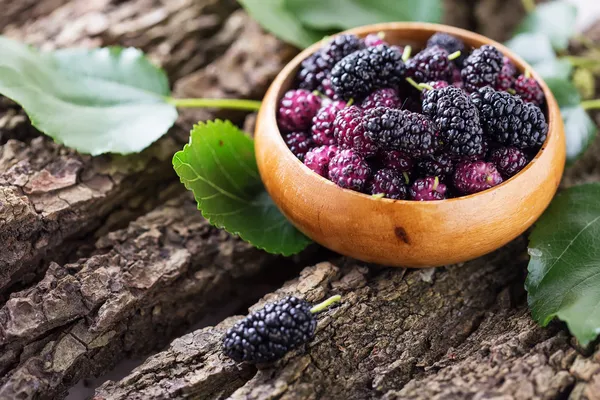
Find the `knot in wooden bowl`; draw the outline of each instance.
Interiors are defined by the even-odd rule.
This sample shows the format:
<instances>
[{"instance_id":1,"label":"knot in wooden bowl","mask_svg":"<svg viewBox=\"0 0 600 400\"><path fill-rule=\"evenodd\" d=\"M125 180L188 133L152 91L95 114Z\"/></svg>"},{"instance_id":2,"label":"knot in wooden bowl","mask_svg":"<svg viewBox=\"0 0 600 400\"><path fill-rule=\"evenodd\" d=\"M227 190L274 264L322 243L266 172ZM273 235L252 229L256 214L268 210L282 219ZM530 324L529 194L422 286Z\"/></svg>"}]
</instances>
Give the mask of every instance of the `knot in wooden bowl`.
<instances>
[{"instance_id":1,"label":"knot in wooden bowl","mask_svg":"<svg viewBox=\"0 0 600 400\"><path fill-rule=\"evenodd\" d=\"M275 79L265 97L257 121L256 134L256 156L261 177L267 190L284 215L301 231L316 242L334 251L360 260L389 266L410 267L434 267L466 261L498 249L521 234L537 220L553 198L562 176L565 160L565 144L564 129L557 103L548 87L531 67L506 47L488 38L465 30L443 25L419 23L384 23L346 31L363 37L370 33L384 32L389 43L423 47L430 36L437 32L445 32L460 38L469 46L476 48L486 44L494 45L506 56L510 58L521 72L529 69L544 91L547 102L548 136L540 151L524 169L512 178L493 188L476 194L446 200L423 202L378 198L341 188L305 167L288 149L277 126L276 115L279 100L292 86L301 62L324 44L318 43L302 52L287 65Z\"/></svg>"}]
</instances>

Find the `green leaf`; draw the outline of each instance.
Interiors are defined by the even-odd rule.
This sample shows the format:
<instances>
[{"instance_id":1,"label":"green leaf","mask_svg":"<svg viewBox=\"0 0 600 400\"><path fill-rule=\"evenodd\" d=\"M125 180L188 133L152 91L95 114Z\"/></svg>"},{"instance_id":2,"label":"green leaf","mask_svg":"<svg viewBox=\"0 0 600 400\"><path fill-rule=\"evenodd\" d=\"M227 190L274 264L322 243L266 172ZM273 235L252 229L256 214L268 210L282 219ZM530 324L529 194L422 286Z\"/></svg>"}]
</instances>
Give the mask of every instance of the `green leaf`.
<instances>
[{"instance_id":1,"label":"green leaf","mask_svg":"<svg viewBox=\"0 0 600 400\"><path fill-rule=\"evenodd\" d=\"M585 110L580 105L561 108L561 114L563 118L565 128L567 155L567 160L570 164L577 159L588 147L596 136L598 128Z\"/></svg>"},{"instance_id":2,"label":"green leaf","mask_svg":"<svg viewBox=\"0 0 600 400\"><path fill-rule=\"evenodd\" d=\"M534 67L535 71L539 73L544 80L550 79L555 78L553 79L569 80L573 66L569 60L565 59L552 59L545 62L537 63Z\"/></svg>"},{"instance_id":3,"label":"green leaf","mask_svg":"<svg viewBox=\"0 0 600 400\"><path fill-rule=\"evenodd\" d=\"M529 238L529 253L531 257L528 268L529 272L526 282L529 304L534 319L545 327L555 316L566 322L572 334L585 346L600 333L600 200L600 184L595 183L570 188L558 194L544 214L538 221Z\"/></svg>"},{"instance_id":4,"label":"green leaf","mask_svg":"<svg viewBox=\"0 0 600 400\"><path fill-rule=\"evenodd\" d=\"M551 90L558 103L560 107L573 106L578 105L581 101L581 97L576 87L568 80L557 78L546 78L545 81Z\"/></svg>"},{"instance_id":5,"label":"green leaf","mask_svg":"<svg viewBox=\"0 0 600 400\"><path fill-rule=\"evenodd\" d=\"M342 30L375 23L398 21L413 21L440 22L442 13L442 5L440 0L421 0L417 1L411 0L285 0L286 7L301 20L304 25L317 29L338 29Z\"/></svg>"},{"instance_id":6,"label":"green leaf","mask_svg":"<svg viewBox=\"0 0 600 400\"><path fill-rule=\"evenodd\" d=\"M570 37L574 34L574 30L577 14L577 10L575 6L563 1L552 1L550 2L541 4L536 7L534 11L527 15L518 28L516 33L539 33L548 37L554 49L559 50L566 50Z\"/></svg>"},{"instance_id":7,"label":"green leaf","mask_svg":"<svg viewBox=\"0 0 600 400\"><path fill-rule=\"evenodd\" d=\"M535 69L545 81L552 79L569 80L572 69L572 65L569 60L557 58L548 37L539 33L524 33L516 36L505 43L509 48L519 55Z\"/></svg>"},{"instance_id":8,"label":"green leaf","mask_svg":"<svg viewBox=\"0 0 600 400\"><path fill-rule=\"evenodd\" d=\"M296 15L285 7L284 0L238 0L248 13L265 29L284 41L292 44L300 48L307 47L323 38L326 33L314 30L303 25Z\"/></svg>"},{"instance_id":9,"label":"green leaf","mask_svg":"<svg viewBox=\"0 0 600 400\"><path fill-rule=\"evenodd\" d=\"M535 68L535 64L540 64L548 61L549 60L556 60L556 55L547 36L540 33L521 33L505 43L507 47L514 51Z\"/></svg>"},{"instance_id":10,"label":"green leaf","mask_svg":"<svg viewBox=\"0 0 600 400\"><path fill-rule=\"evenodd\" d=\"M275 205L265 190L259 175L255 157L253 140L228 121L217 120L198 124L191 131L189 144L173 156L173 167L187 188L192 191L203 215L210 223L233 234L239 235L242 239L267 252L286 255L294 254L304 249L311 241L294 227L283 215Z\"/></svg>"},{"instance_id":11,"label":"green leaf","mask_svg":"<svg viewBox=\"0 0 600 400\"><path fill-rule=\"evenodd\" d=\"M31 47L0 36L0 93L14 100L24 108L36 128L63 144L81 152L95 155L108 152L125 154L141 151L164 134L172 125L177 117L177 112L174 106L167 103L165 99L170 93L167 78L163 71L149 62L139 50L131 48L72 49L57 51L53 53L40 53Z\"/></svg>"}]
</instances>

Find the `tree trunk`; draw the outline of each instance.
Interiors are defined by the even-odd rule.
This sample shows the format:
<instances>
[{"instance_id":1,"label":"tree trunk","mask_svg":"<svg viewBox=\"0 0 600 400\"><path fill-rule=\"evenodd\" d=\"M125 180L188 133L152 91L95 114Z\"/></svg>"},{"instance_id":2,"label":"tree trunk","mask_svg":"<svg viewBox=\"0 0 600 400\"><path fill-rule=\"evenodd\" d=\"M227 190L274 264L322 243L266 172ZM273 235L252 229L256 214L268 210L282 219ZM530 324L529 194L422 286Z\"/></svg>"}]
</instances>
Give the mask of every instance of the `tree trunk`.
<instances>
[{"instance_id":1,"label":"tree trunk","mask_svg":"<svg viewBox=\"0 0 600 400\"><path fill-rule=\"evenodd\" d=\"M192 196L183 189L171 168L171 155L186 142L192 123L211 118L227 118L242 124L245 113L213 110L183 110L171 132L140 155L89 157L64 148L33 129L19 106L6 99L0 99L0 271L0 399L62 399L77 380L107 373L120 361L131 356L148 357L144 363L121 380L106 382L96 390L95 399L223 399L318 399L322 398L383 399L600 399L600 353L577 347L560 322L541 329L530 319L523 286L527 263L526 238L521 237L494 253L464 264L429 270L409 270L379 267L338 256L315 246L290 259L269 255L209 225L197 210ZM260 29L232 0L97 0L50 0L13 2L0 0L0 27L6 35L49 49L76 45L89 46L121 45L139 47L167 71L177 97L227 97L260 99L273 78L296 51ZM290 293L315 303L333 294L342 294L343 302L319 315L316 339L274 364L257 366L233 362L221 353L223 332L241 317L230 317L213 326L186 332L208 314L224 307L233 312L242 311L264 295L251 309ZM523 14L520 0L446 0L445 22L479 31L503 41ZM568 172L562 185L599 180L599 140Z\"/></svg>"}]
</instances>

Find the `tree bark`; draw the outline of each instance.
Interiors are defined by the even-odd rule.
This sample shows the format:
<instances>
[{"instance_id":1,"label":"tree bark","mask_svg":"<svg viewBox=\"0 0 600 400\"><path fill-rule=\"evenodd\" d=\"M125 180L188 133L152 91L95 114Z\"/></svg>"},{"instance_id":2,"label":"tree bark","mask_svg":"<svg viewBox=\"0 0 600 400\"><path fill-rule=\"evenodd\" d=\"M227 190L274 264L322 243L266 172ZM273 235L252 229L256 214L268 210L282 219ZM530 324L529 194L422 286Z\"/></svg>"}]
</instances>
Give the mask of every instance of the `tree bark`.
<instances>
[{"instance_id":1,"label":"tree bark","mask_svg":"<svg viewBox=\"0 0 600 400\"><path fill-rule=\"evenodd\" d=\"M149 210L165 199L156 196L157 190L177 180L171 166L171 156L187 141L189 129L197 121L217 116L242 122L244 113L223 111L185 112L170 134L140 154L127 157L111 156L90 157L81 155L55 144L50 138L40 137L23 141L11 138L12 132L21 139L25 118L22 111L16 111L13 104L6 101L5 126L14 127L1 135L6 141L0 151L0 216L0 297L12 287L30 282L42 273L50 260L64 261L82 237L102 228L100 233L121 227L141 213ZM175 95L180 97L192 91L217 97L260 98L275 75L294 53L291 49L260 30L259 26L240 11L224 21L224 14L232 10L230 1L201 1L195 6L186 1L177 2L177 7L150 9L146 1L135 2L125 2L106 12L107 24L104 31L93 33L94 44L107 44L106 37L146 49L167 67L176 70L171 76L182 76L176 83ZM42 27L56 27L58 19L72 16L75 25L89 20L91 11L84 8L88 1L82 0L67 4L45 19L38 20L20 30L24 39L34 38ZM41 31L42 37L53 44L68 45L87 42L89 31L61 33ZM182 46L191 51L199 50L193 58L174 49L169 61L161 60L159 51ZM225 53L202 69L196 70L225 48ZM178 22L184 18L189 25L184 35ZM133 10L138 14L138 20L131 20ZM148 16L155 14L163 16L154 20ZM196 71L183 77L181 71ZM227 71L227 79L221 76L221 71ZM222 30L214 32L222 21ZM148 40L154 31L157 37ZM212 21L208 30L206 21Z\"/></svg>"},{"instance_id":2,"label":"tree bark","mask_svg":"<svg viewBox=\"0 0 600 400\"><path fill-rule=\"evenodd\" d=\"M369 268L349 260L339 260L336 264L322 263L304 270L299 278L286 284L273 295L269 295L253 308L292 292L314 303L334 294L342 294L342 305L320 314L316 337L309 345L290 354L276 364L253 366L235 363L220 352L223 333L236 319L228 319L215 327L199 330L174 341L168 349L153 356L120 382L106 382L96 393L95 400L192 398L197 399L261 399L274 398L297 399L339 398L432 399L494 398L519 399L553 399L568 394L577 382L589 399L598 394L594 385L600 366L596 359L580 357L570 345L568 335L557 324L543 330L531 320L525 305L522 287L523 270L525 262L525 240L519 239L496 253L462 265L434 270L414 271Z\"/></svg>"},{"instance_id":3,"label":"tree bark","mask_svg":"<svg viewBox=\"0 0 600 400\"><path fill-rule=\"evenodd\" d=\"M145 356L169 343L221 303L251 304L258 296L250 287L266 292L265 281L277 284L313 259L330 260L304 269L300 275L254 305L252 309L291 293L315 303L332 294L343 294L343 303L319 315L316 339L274 364L254 366L226 359L220 349L223 332L241 317L231 317L213 327L196 330L177 339L122 380L108 382L96 391L96 399L166 399L170 398L297 399L341 398L428 399L600 399L600 353L577 347L559 322L543 330L529 318L523 287L527 258L525 236L488 256L467 263L434 270L411 271L373 266L327 253L288 260L270 256L212 227L201 217L190 194L184 194L170 166L170 157L188 138L189 128L199 120L219 117L241 122L245 114L210 110L184 110L172 132L140 155L91 157L79 155L38 134L17 105L3 98L0 104L0 285L5 302L0 304L0 399L61 399L76 380L108 372L119 360L136 355ZM116 44L141 48L169 74L177 97L217 97L260 98L275 75L296 51L263 32L232 0L124 0L23 1L3 7L0 26L4 34L49 49L74 45L95 46ZM482 32L503 41L523 14L520 0L445 0L447 22ZM569 170L563 185L599 180L598 140L592 149Z\"/></svg>"},{"instance_id":4,"label":"tree bark","mask_svg":"<svg viewBox=\"0 0 600 400\"><path fill-rule=\"evenodd\" d=\"M132 223L127 229L111 233L98 240L93 256L61 266L52 262L42 282L12 296L0 310L0 382L0 398L22 398L51 399L80 378L103 373L123 358L148 353L157 347L166 345L169 339L180 333L220 304L234 298L242 304L256 296L256 291L244 290L247 283L260 284L260 280L250 278L262 272L262 280L277 266L293 270L291 262L267 254L211 226L197 211L193 196L185 193Z\"/></svg>"}]
</instances>

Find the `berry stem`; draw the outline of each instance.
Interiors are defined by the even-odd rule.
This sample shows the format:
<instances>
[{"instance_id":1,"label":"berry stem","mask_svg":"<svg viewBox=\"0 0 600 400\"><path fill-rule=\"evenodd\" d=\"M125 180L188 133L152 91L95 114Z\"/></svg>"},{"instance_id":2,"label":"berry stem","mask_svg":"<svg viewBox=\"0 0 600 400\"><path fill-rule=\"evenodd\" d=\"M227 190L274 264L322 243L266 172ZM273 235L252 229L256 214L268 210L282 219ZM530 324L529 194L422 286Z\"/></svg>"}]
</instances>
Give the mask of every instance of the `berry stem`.
<instances>
[{"instance_id":1,"label":"berry stem","mask_svg":"<svg viewBox=\"0 0 600 400\"><path fill-rule=\"evenodd\" d=\"M408 45L404 48L402 56L402 59L405 63L410 58L412 50L412 46Z\"/></svg>"},{"instance_id":2,"label":"berry stem","mask_svg":"<svg viewBox=\"0 0 600 400\"><path fill-rule=\"evenodd\" d=\"M525 75L525 78L529 79L531 76L531 71L528 69L526 69L525 72L524 77Z\"/></svg>"},{"instance_id":3,"label":"berry stem","mask_svg":"<svg viewBox=\"0 0 600 400\"><path fill-rule=\"evenodd\" d=\"M385 32L381 31L380 30L377 34L378 37L383 40L384 38L385 40Z\"/></svg>"},{"instance_id":4,"label":"berry stem","mask_svg":"<svg viewBox=\"0 0 600 400\"><path fill-rule=\"evenodd\" d=\"M594 100L590 100L584 101L580 103L581 107L585 110L591 110L600 109L600 99L596 99Z\"/></svg>"},{"instance_id":5,"label":"berry stem","mask_svg":"<svg viewBox=\"0 0 600 400\"><path fill-rule=\"evenodd\" d=\"M451 61L456 59L460 57L461 55L461 51L456 51L448 56L448 59Z\"/></svg>"},{"instance_id":6,"label":"berry stem","mask_svg":"<svg viewBox=\"0 0 600 400\"><path fill-rule=\"evenodd\" d=\"M350 98L348 102L346 103L346 107L349 107L354 104L354 98Z\"/></svg>"},{"instance_id":7,"label":"berry stem","mask_svg":"<svg viewBox=\"0 0 600 400\"><path fill-rule=\"evenodd\" d=\"M410 183L410 179L408 173L406 172L404 172L402 173L404 178L407 185Z\"/></svg>"},{"instance_id":8,"label":"berry stem","mask_svg":"<svg viewBox=\"0 0 600 400\"><path fill-rule=\"evenodd\" d=\"M436 191L438 187L440 182L439 183L439 179L436 175L434 178L434 184L432 188L434 192L435 191Z\"/></svg>"},{"instance_id":9,"label":"berry stem","mask_svg":"<svg viewBox=\"0 0 600 400\"><path fill-rule=\"evenodd\" d=\"M418 90L422 90L419 85L415 80L409 77L405 79L410 85L414 87Z\"/></svg>"},{"instance_id":10,"label":"berry stem","mask_svg":"<svg viewBox=\"0 0 600 400\"><path fill-rule=\"evenodd\" d=\"M418 83L413 79L409 77L407 78L405 78L408 83L415 88L420 91L425 90L431 90L434 88L433 87L427 84L423 83Z\"/></svg>"},{"instance_id":11,"label":"berry stem","mask_svg":"<svg viewBox=\"0 0 600 400\"><path fill-rule=\"evenodd\" d=\"M167 102L177 107L186 108L216 108L231 109L253 111L258 111L261 105L260 101L251 100L219 98L190 98L178 99L170 97L166 97Z\"/></svg>"},{"instance_id":12,"label":"berry stem","mask_svg":"<svg viewBox=\"0 0 600 400\"><path fill-rule=\"evenodd\" d=\"M314 314L322 311L326 309L333 304L338 302L342 299L340 295L335 295L320 303L316 305L310 309L310 312Z\"/></svg>"}]
</instances>

